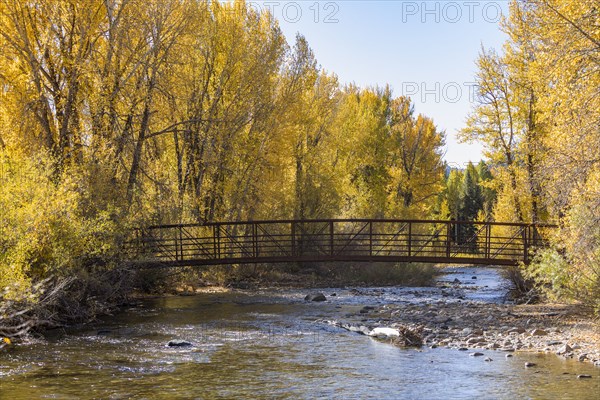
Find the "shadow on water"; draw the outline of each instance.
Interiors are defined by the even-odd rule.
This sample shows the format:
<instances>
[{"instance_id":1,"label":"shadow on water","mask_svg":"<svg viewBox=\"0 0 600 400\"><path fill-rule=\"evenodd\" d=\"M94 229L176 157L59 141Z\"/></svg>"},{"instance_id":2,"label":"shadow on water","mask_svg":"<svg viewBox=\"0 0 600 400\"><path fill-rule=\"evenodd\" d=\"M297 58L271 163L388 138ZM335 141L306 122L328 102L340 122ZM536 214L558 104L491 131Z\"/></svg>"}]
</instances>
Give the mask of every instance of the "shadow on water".
<instances>
[{"instance_id":1,"label":"shadow on water","mask_svg":"<svg viewBox=\"0 0 600 400\"><path fill-rule=\"evenodd\" d=\"M507 359L503 353L484 350L491 362L449 349L404 350L318 322L322 318L335 319L365 304L394 303L398 304L436 301L442 298L440 288L360 288L326 290L326 295L337 294L324 303L305 303L303 298L307 291L271 290L254 293L203 294L191 297L171 297L148 300L98 324L72 331L67 335L0 354L0 398L13 400L36 398L165 398L337 398L504 399L597 399L600 392L600 370L589 365L540 354L519 354ZM502 301L504 289L495 269L456 269L439 279L443 282L461 280L460 290L465 298L493 302ZM173 338L188 341L194 345L187 347L166 347ZM524 368L525 361L534 361L538 367ZM577 379L577 374L591 374L593 379Z\"/></svg>"}]
</instances>

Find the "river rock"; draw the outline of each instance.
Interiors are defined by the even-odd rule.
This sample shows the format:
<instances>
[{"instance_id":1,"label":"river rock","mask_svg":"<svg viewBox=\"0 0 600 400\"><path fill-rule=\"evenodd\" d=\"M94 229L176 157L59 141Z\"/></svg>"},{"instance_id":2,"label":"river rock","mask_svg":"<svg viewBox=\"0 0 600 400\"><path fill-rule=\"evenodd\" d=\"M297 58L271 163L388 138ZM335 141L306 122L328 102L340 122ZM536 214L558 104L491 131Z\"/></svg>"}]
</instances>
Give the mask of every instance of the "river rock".
<instances>
[{"instance_id":1,"label":"river rock","mask_svg":"<svg viewBox=\"0 0 600 400\"><path fill-rule=\"evenodd\" d=\"M423 346L423 341L422 332L419 328L415 329L404 326L398 326L399 337L391 337L391 343L399 347L419 347Z\"/></svg>"},{"instance_id":2,"label":"river rock","mask_svg":"<svg viewBox=\"0 0 600 400\"><path fill-rule=\"evenodd\" d=\"M509 353L505 355L505 358L509 358L513 357L513 354Z\"/></svg>"},{"instance_id":3,"label":"river rock","mask_svg":"<svg viewBox=\"0 0 600 400\"><path fill-rule=\"evenodd\" d=\"M583 379L592 378L592 376L588 374L580 374L576 377L579 379Z\"/></svg>"},{"instance_id":4,"label":"river rock","mask_svg":"<svg viewBox=\"0 0 600 400\"><path fill-rule=\"evenodd\" d=\"M381 327L377 327L372 330L368 335L380 338L395 337L401 336L399 330L393 328Z\"/></svg>"},{"instance_id":5,"label":"river rock","mask_svg":"<svg viewBox=\"0 0 600 400\"><path fill-rule=\"evenodd\" d=\"M531 362L525 362L525 367L528 368L534 367L538 364Z\"/></svg>"},{"instance_id":6,"label":"river rock","mask_svg":"<svg viewBox=\"0 0 600 400\"><path fill-rule=\"evenodd\" d=\"M478 344L483 343L484 345L486 341L485 340L483 337L471 337L473 338L469 338L466 342L468 344Z\"/></svg>"},{"instance_id":7,"label":"river rock","mask_svg":"<svg viewBox=\"0 0 600 400\"><path fill-rule=\"evenodd\" d=\"M371 331L372 330L368 327L363 325L360 325L358 328L360 333L364 334L365 335L369 335L369 334Z\"/></svg>"},{"instance_id":8,"label":"river rock","mask_svg":"<svg viewBox=\"0 0 600 400\"><path fill-rule=\"evenodd\" d=\"M486 362L490 362L494 360L493 359L489 357L487 357L483 360Z\"/></svg>"},{"instance_id":9,"label":"river rock","mask_svg":"<svg viewBox=\"0 0 600 400\"><path fill-rule=\"evenodd\" d=\"M322 302L327 300L325 295L322 293L318 293L312 297L311 301L316 302Z\"/></svg>"},{"instance_id":10,"label":"river rock","mask_svg":"<svg viewBox=\"0 0 600 400\"><path fill-rule=\"evenodd\" d=\"M483 356L484 354L480 352L473 352L475 353L471 353L470 356L474 357Z\"/></svg>"},{"instance_id":11,"label":"river rock","mask_svg":"<svg viewBox=\"0 0 600 400\"><path fill-rule=\"evenodd\" d=\"M322 293L318 293L313 295L311 294L305 296L304 300L307 301L320 302L325 301L327 300L324 294Z\"/></svg>"},{"instance_id":12,"label":"river rock","mask_svg":"<svg viewBox=\"0 0 600 400\"><path fill-rule=\"evenodd\" d=\"M578 361L582 362L586 360L587 358L587 354L581 354L580 356L579 354Z\"/></svg>"},{"instance_id":13,"label":"river rock","mask_svg":"<svg viewBox=\"0 0 600 400\"><path fill-rule=\"evenodd\" d=\"M188 347L192 346L192 343L184 340L171 340L167 343L167 347Z\"/></svg>"},{"instance_id":14,"label":"river rock","mask_svg":"<svg viewBox=\"0 0 600 400\"><path fill-rule=\"evenodd\" d=\"M526 332L526 331L524 328L520 327L515 327L510 329L505 333L509 335L512 334L520 334Z\"/></svg>"},{"instance_id":15,"label":"river rock","mask_svg":"<svg viewBox=\"0 0 600 400\"><path fill-rule=\"evenodd\" d=\"M345 329L351 332L360 333L358 334L369 335L370 331L372 330L368 327L363 325L354 325L346 323L342 323L335 321L328 322L332 325Z\"/></svg>"},{"instance_id":16,"label":"river rock","mask_svg":"<svg viewBox=\"0 0 600 400\"><path fill-rule=\"evenodd\" d=\"M545 330L541 329L533 329L530 335L533 336L546 336L547 334L547 332Z\"/></svg>"},{"instance_id":17,"label":"river rock","mask_svg":"<svg viewBox=\"0 0 600 400\"><path fill-rule=\"evenodd\" d=\"M564 344L555 354L562 355L572 352L573 350L568 344Z\"/></svg>"}]
</instances>

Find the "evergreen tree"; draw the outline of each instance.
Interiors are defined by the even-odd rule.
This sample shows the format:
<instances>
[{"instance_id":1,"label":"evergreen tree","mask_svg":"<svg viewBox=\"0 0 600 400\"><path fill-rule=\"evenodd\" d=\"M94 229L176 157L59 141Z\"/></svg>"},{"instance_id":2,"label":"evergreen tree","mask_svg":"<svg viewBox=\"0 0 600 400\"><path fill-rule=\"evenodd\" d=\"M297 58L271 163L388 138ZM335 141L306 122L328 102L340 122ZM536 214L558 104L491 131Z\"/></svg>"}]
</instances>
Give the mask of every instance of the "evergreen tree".
<instances>
[{"instance_id":1,"label":"evergreen tree","mask_svg":"<svg viewBox=\"0 0 600 400\"><path fill-rule=\"evenodd\" d=\"M479 184L479 176L476 169L472 163L469 163L467 168L464 174L462 183L459 212L459 220L464 221L475 221L480 211L483 207L483 197L481 188ZM475 236L477 229L475 225L469 224L459 224L457 242L462 245L465 245L468 250L472 251L476 250L477 241Z\"/></svg>"},{"instance_id":2,"label":"evergreen tree","mask_svg":"<svg viewBox=\"0 0 600 400\"><path fill-rule=\"evenodd\" d=\"M479 186L481 190L482 198L482 206L483 218L486 220L490 220L493 212L493 208L496 202L497 193L496 192L492 185L493 176L486 162L481 160L477 166L476 169L479 179Z\"/></svg>"}]
</instances>

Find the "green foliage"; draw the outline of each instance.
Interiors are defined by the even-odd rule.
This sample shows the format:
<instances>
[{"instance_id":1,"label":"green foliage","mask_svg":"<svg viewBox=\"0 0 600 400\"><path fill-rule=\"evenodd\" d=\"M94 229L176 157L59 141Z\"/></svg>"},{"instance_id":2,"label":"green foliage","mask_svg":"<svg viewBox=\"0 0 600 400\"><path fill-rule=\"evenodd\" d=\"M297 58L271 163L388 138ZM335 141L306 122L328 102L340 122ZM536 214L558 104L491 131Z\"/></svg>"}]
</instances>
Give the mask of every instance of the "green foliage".
<instances>
[{"instance_id":1,"label":"green foliage","mask_svg":"<svg viewBox=\"0 0 600 400\"><path fill-rule=\"evenodd\" d=\"M462 186L461 184L458 211L458 221L475 221L483 207L483 198L479 181L478 173L472 163L469 163L467 168L463 175ZM463 225L457 225L457 230L455 240L457 244L468 244L468 250L475 251L478 242L473 238L476 234L477 227L471 224Z\"/></svg>"},{"instance_id":2,"label":"green foliage","mask_svg":"<svg viewBox=\"0 0 600 400\"><path fill-rule=\"evenodd\" d=\"M539 251L529 269L530 275L538 281L547 293L558 299L576 299L595 311L600 313L600 228L598 210L600 203L598 190L600 183L600 173L595 171L589 175L586 185L575 192L570 208L563 219L563 225L557 235L553 239L556 248Z\"/></svg>"},{"instance_id":3,"label":"green foliage","mask_svg":"<svg viewBox=\"0 0 600 400\"><path fill-rule=\"evenodd\" d=\"M575 286L573 280L570 276L570 263L564 256L554 249L544 249L537 252L532 262L527 268L524 275L528 278L535 280L540 289L555 299L562 299L573 293L572 290Z\"/></svg>"},{"instance_id":4,"label":"green foliage","mask_svg":"<svg viewBox=\"0 0 600 400\"><path fill-rule=\"evenodd\" d=\"M433 215L436 219L462 221L477 221L492 220L491 211L494 207L496 202L496 193L491 185L493 177L485 162L481 161L476 168L471 162L465 170L450 169L445 180L445 189L438 198L436 207ZM456 243L462 245L469 244L464 250L471 251L476 250L477 242L476 232L477 227L473 225L464 225L456 224L451 233L452 240Z\"/></svg>"},{"instance_id":5,"label":"green foliage","mask_svg":"<svg viewBox=\"0 0 600 400\"><path fill-rule=\"evenodd\" d=\"M472 163L469 163L463 177L460 198L460 204L458 212L459 220L470 221L474 221L483 207L483 197L481 188L479 182L479 175Z\"/></svg>"},{"instance_id":6,"label":"green foliage","mask_svg":"<svg viewBox=\"0 0 600 400\"><path fill-rule=\"evenodd\" d=\"M497 199L497 193L493 186L493 176L486 161L481 160L478 164L476 168L478 176L478 181L481 192L483 204L482 209L483 215L486 220L490 219L493 214L493 209Z\"/></svg>"}]
</instances>

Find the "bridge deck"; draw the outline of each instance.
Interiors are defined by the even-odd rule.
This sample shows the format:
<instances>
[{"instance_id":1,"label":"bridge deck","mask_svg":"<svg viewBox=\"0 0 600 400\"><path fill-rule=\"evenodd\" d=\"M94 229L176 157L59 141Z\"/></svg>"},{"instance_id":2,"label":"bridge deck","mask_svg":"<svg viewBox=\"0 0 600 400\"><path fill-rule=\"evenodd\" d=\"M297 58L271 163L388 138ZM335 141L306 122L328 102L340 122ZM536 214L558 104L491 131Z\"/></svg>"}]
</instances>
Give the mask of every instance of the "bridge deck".
<instances>
[{"instance_id":1,"label":"bridge deck","mask_svg":"<svg viewBox=\"0 0 600 400\"><path fill-rule=\"evenodd\" d=\"M225 222L153 226L138 230L135 239L127 243L127 249L134 262L149 265L172 266L194 266L228 264L348 261L363 262L418 262L499 265L515 265L521 262L528 263L532 249L548 245L546 239L553 225L486 222L477 222L413 220L341 219L325 219L321 220L300 220Z\"/></svg>"}]
</instances>

